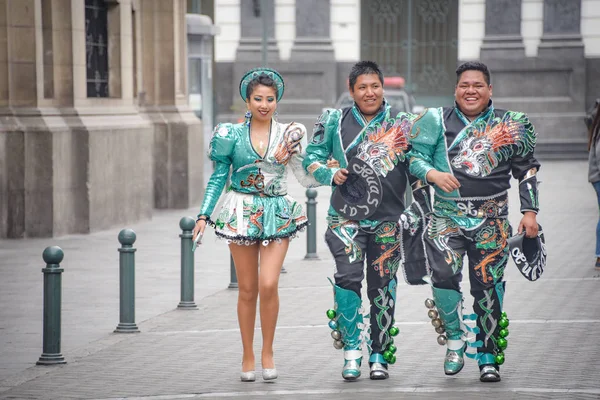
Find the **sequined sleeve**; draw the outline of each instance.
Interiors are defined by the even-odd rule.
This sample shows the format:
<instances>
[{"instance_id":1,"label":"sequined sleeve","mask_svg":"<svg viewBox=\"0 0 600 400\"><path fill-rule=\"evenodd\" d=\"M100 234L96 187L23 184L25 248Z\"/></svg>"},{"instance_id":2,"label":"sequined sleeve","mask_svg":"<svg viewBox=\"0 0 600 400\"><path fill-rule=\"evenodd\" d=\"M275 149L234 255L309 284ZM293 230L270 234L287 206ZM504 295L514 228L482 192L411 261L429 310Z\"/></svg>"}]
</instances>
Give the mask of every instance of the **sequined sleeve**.
<instances>
[{"instance_id":1,"label":"sequined sleeve","mask_svg":"<svg viewBox=\"0 0 600 400\"><path fill-rule=\"evenodd\" d=\"M513 177L519 180L520 204L520 211L523 213L527 211L532 211L536 213L539 211L539 197L537 177L537 172L540 168L540 164L535 157L534 153L537 136L533 125L528 118L526 114L518 112L508 111L503 118L504 120L509 119L517 123L518 129L515 135L516 140L513 145L511 162L511 166Z\"/></svg>"},{"instance_id":2,"label":"sequined sleeve","mask_svg":"<svg viewBox=\"0 0 600 400\"><path fill-rule=\"evenodd\" d=\"M340 168L331 168L327 167L327 161L332 153L332 137L340 132L339 122L341 118L341 110L331 109L321 115L316 123L313 131L313 135L306 149L306 155L302 163L304 170L309 173L322 185L333 185L333 177Z\"/></svg>"},{"instance_id":3,"label":"sequined sleeve","mask_svg":"<svg viewBox=\"0 0 600 400\"><path fill-rule=\"evenodd\" d=\"M435 169L445 172L447 164L447 155L444 140L443 113L442 108L435 108L431 109L426 109L415 121L409 136L410 143L412 147L408 154L410 162L410 173L422 181L427 183L426 176L430 170Z\"/></svg>"},{"instance_id":4,"label":"sequined sleeve","mask_svg":"<svg viewBox=\"0 0 600 400\"><path fill-rule=\"evenodd\" d=\"M232 162L232 155L235 144L235 137L231 124L220 124L215 127L209 146L209 156L211 160L215 162L215 168L208 182L202 204L198 215L203 215L210 217L226 184Z\"/></svg>"},{"instance_id":5,"label":"sequined sleeve","mask_svg":"<svg viewBox=\"0 0 600 400\"><path fill-rule=\"evenodd\" d=\"M306 156L307 141L306 134L306 129L303 124L293 123L293 126L298 130L302 137L296 139L297 144L295 147L287 167L291 169L296 178L303 186L308 188L321 186L321 183L316 180L313 175L309 174L303 167L303 162Z\"/></svg>"}]
</instances>

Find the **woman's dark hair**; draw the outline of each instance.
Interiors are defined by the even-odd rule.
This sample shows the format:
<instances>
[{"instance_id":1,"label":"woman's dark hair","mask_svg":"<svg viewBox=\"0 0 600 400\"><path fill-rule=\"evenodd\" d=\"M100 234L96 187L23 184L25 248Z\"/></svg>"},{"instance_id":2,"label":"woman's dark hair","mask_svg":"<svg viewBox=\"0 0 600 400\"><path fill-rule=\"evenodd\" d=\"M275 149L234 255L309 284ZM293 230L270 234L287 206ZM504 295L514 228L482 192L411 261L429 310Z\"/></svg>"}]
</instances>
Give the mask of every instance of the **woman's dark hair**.
<instances>
[{"instance_id":1,"label":"woman's dark hair","mask_svg":"<svg viewBox=\"0 0 600 400\"><path fill-rule=\"evenodd\" d=\"M489 85L491 84L491 76L488 67L483 63L476 61L469 61L460 65L456 70L457 79L457 83L458 83L463 72L470 70L473 70L482 72L485 78L486 83Z\"/></svg>"},{"instance_id":2,"label":"woman's dark hair","mask_svg":"<svg viewBox=\"0 0 600 400\"><path fill-rule=\"evenodd\" d=\"M278 89L275 81L271 78L264 74L262 74L257 77L253 79L248 85L246 91L246 99L249 99L256 86L261 85L273 88L275 91L275 97L277 100L278 94Z\"/></svg>"},{"instance_id":3,"label":"woman's dark hair","mask_svg":"<svg viewBox=\"0 0 600 400\"><path fill-rule=\"evenodd\" d=\"M592 145L600 134L600 99L596 101L596 106L591 116L592 122L588 130L588 151L590 150Z\"/></svg>"},{"instance_id":4,"label":"woman's dark hair","mask_svg":"<svg viewBox=\"0 0 600 400\"><path fill-rule=\"evenodd\" d=\"M375 62L369 61L359 61L353 66L349 75L349 88L353 91L357 80L360 75L371 74L377 74L383 87L384 81L384 77L379 67Z\"/></svg>"}]
</instances>

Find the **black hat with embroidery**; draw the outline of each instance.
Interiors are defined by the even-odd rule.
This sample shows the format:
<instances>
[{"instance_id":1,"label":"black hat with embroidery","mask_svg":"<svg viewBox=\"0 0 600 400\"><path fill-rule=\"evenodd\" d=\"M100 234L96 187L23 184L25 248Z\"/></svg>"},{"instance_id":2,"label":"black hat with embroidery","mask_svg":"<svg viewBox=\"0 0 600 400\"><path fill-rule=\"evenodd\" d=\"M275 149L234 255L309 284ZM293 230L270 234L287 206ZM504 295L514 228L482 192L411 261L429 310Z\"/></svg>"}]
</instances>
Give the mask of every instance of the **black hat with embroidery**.
<instances>
[{"instance_id":1,"label":"black hat with embroidery","mask_svg":"<svg viewBox=\"0 0 600 400\"><path fill-rule=\"evenodd\" d=\"M523 276L530 281L534 281L541 277L546 265L546 258L547 254L545 244L545 239L541 225L538 224L538 233L536 237L532 238L526 237L524 232L513 236L507 240L510 250L511 256L517 267Z\"/></svg>"},{"instance_id":2,"label":"black hat with embroidery","mask_svg":"<svg viewBox=\"0 0 600 400\"><path fill-rule=\"evenodd\" d=\"M372 215L381 203L382 199L382 187L380 179L375 170L368 164L357 157L353 157L348 164L347 168L348 172L347 179L344 184L337 186L331 198L331 205L336 212L341 216L350 220L361 220L366 219Z\"/></svg>"}]
</instances>

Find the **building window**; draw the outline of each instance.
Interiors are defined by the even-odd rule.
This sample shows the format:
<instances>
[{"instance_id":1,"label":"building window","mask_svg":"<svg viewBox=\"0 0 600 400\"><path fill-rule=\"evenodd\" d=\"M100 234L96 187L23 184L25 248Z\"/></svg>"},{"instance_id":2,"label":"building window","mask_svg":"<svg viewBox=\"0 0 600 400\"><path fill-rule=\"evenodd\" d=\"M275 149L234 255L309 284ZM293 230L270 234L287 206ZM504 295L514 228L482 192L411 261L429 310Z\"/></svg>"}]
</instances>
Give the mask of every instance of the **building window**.
<instances>
[{"instance_id":1,"label":"building window","mask_svg":"<svg viewBox=\"0 0 600 400\"><path fill-rule=\"evenodd\" d=\"M108 7L104 0L85 0L86 38L86 61L87 97L109 97L109 80L108 73L109 69L108 56Z\"/></svg>"}]
</instances>

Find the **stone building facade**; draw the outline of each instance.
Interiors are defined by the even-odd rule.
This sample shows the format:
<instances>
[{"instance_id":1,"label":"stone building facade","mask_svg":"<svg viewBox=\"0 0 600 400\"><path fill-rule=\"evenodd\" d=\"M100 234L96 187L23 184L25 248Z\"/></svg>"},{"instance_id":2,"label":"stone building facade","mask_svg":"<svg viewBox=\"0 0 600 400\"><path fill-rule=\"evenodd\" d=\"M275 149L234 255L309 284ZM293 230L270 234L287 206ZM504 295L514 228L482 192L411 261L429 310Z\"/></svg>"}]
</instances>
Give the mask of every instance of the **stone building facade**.
<instances>
[{"instance_id":1,"label":"stone building facade","mask_svg":"<svg viewBox=\"0 0 600 400\"><path fill-rule=\"evenodd\" d=\"M0 0L0 238L38 237L90 232L151 217L153 208L185 208L198 203L203 194L202 159L196 155L203 146L201 121L189 110L187 94L186 0Z\"/></svg>"},{"instance_id":2,"label":"stone building facade","mask_svg":"<svg viewBox=\"0 0 600 400\"><path fill-rule=\"evenodd\" d=\"M455 79L454 70L459 62L481 59L492 69L493 97L497 106L527 112L536 126L539 136L537 152L541 158L586 158L586 130L583 117L600 93L600 0L295 0L267 0L269 65L282 71L288 88L281 104L281 118L297 120L311 126L323 107L330 107L345 88L350 66L360 59L372 59L382 66L386 75L397 74L404 76L417 101L425 106L437 106L451 104ZM219 120L236 120L243 112L243 105L235 88L244 69L261 64L261 27L260 6L264 1L214 0L214 20L223 33L216 37L216 93Z\"/></svg>"}]
</instances>

